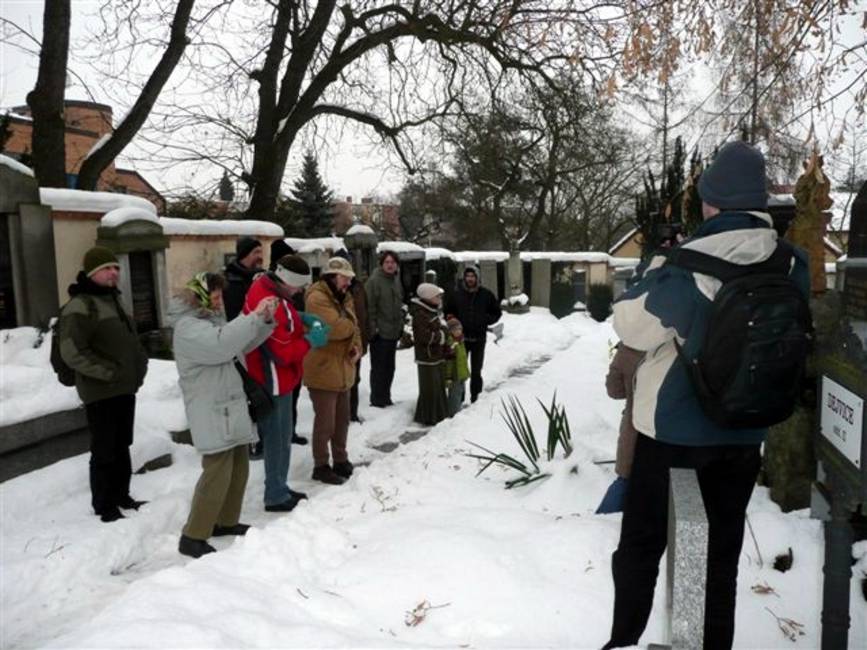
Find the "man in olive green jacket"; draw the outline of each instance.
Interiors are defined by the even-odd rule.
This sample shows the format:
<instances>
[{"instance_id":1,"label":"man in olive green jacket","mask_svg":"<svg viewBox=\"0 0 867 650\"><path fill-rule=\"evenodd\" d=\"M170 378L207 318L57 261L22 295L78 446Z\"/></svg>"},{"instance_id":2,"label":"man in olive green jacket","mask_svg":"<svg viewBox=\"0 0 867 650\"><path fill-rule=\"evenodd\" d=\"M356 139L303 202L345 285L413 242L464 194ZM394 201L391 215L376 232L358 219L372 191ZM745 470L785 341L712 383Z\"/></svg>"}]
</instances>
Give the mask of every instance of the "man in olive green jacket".
<instances>
[{"instance_id":1,"label":"man in olive green jacket","mask_svg":"<svg viewBox=\"0 0 867 650\"><path fill-rule=\"evenodd\" d=\"M403 292L399 270L399 262L396 252L385 251L380 254L378 267L372 273L365 286L370 339L369 343L371 368L370 373L370 405L376 407L387 407L393 404L390 391L395 371L395 360L397 345L404 330Z\"/></svg>"},{"instance_id":2,"label":"man in olive green jacket","mask_svg":"<svg viewBox=\"0 0 867 650\"><path fill-rule=\"evenodd\" d=\"M91 438L90 481L93 510L106 523L123 517L119 509L138 509L144 502L133 499L130 495L131 464L129 447L132 443L136 392L143 382L147 367L147 356L139 341L134 323L120 303L118 285L120 269L117 259L109 249L95 246L85 253L82 270L69 288L70 300L62 310L59 323L60 353L65 363L75 371L76 389L85 407Z\"/></svg>"}]
</instances>

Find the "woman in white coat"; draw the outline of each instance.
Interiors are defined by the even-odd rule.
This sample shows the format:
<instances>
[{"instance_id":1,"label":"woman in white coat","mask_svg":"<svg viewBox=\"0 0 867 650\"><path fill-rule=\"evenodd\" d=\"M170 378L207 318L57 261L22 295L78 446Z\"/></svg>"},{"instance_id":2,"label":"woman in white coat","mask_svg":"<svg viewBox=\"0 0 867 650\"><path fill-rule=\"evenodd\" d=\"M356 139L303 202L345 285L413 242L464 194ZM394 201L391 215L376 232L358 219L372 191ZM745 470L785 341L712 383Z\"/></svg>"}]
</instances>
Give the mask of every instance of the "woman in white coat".
<instances>
[{"instance_id":1,"label":"woman in white coat","mask_svg":"<svg viewBox=\"0 0 867 650\"><path fill-rule=\"evenodd\" d=\"M179 553L196 558L216 550L206 541L210 536L243 535L250 526L238 522L249 471L248 445L256 439L241 376L235 366L235 361L267 339L273 329L274 299L264 298L252 313L238 316L227 324L223 309L222 292L225 281L219 274L199 273L172 302L169 314L174 323L173 348L194 447L202 454L202 472L195 489L190 513L179 542Z\"/></svg>"}]
</instances>

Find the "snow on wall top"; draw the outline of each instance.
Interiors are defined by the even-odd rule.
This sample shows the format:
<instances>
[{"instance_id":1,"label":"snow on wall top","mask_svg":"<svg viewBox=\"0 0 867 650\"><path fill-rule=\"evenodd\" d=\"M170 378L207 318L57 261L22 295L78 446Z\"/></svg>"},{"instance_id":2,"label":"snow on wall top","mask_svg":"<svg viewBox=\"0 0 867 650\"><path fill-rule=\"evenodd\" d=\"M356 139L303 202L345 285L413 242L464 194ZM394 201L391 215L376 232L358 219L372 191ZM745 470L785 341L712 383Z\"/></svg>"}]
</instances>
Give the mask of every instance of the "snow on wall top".
<instances>
[{"instance_id":1,"label":"snow on wall top","mask_svg":"<svg viewBox=\"0 0 867 650\"><path fill-rule=\"evenodd\" d=\"M152 215L156 215L156 209L154 205L144 198L125 194L106 192L97 192L59 188L40 188L40 199L42 204L51 206L55 211L98 212L107 213L118 208L133 207L150 212Z\"/></svg>"},{"instance_id":2,"label":"snow on wall top","mask_svg":"<svg viewBox=\"0 0 867 650\"><path fill-rule=\"evenodd\" d=\"M547 259L553 262L572 262L595 263L607 263L612 259L607 253L597 252L550 252L546 251L542 252L527 251L521 253L521 260L524 261L540 260Z\"/></svg>"},{"instance_id":3,"label":"snow on wall top","mask_svg":"<svg viewBox=\"0 0 867 650\"><path fill-rule=\"evenodd\" d=\"M427 260L437 260L443 258L451 259L457 262L457 257L455 253L448 249L433 247L431 248L426 248L425 251Z\"/></svg>"},{"instance_id":4,"label":"snow on wall top","mask_svg":"<svg viewBox=\"0 0 867 650\"><path fill-rule=\"evenodd\" d=\"M292 248L297 253L301 254L323 252L329 251L333 253L340 250L345 250L345 246L342 238L338 237L308 238L291 238L284 238L284 242Z\"/></svg>"},{"instance_id":5,"label":"snow on wall top","mask_svg":"<svg viewBox=\"0 0 867 650\"><path fill-rule=\"evenodd\" d=\"M625 267L633 267L637 266L640 262L640 258L621 258L613 256L609 258L609 264L614 267L620 268Z\"/></svg>"},{"instance_id":6,"label":"snow on wall top","mask_svg":"<svg viewBox=\"0 0 867 650\"><path fill-rule=\"evenodd\" d=\"M506 261L509 256L507 252L499 251L460 251L454 253L456 259L460 262L469 262L471 263L485 261L492 261L499 262Z\"/></svg>"},{"instance_id":7,"label":"snow on wall top","mask_svg":"<svg viewBox=\"0 0 867 650\"><path fill-rule=\"evenodd\" d=\"M348 235L363 234L367 234L376 235L375 231L369 226L365 224L355 224L344 234Z\"/></svg>"},{"instance_id":8,"label":"snow on wall top","mask_svg":"<svg viewBox=\"0 0 867 650\"><path fill-rule=\"evenodd\" d=\"M391 251L398 254L405 253L424 253L424 249L420 246L413 243L402 241L387 241L378 243L377 253L381 253L385 251Z\"/></svg>"},{"instance_id":9,"label":"snow on wall top","mask_svg":"<svg viewBox=\"0 0 867 650\"><path fill-rule=\"evenodd\" d=\"M34 176L32 169L10 157L0 154L0 164L25 175L32 177Z\"/></svg>"},{"instance_id":10,"label":"snow on wall top","mask_svg":"<svg viewBox=\"0 0 867 650\"><path fill-rule=\"evenodd\" d=\"M158 218L152 212L136 207L125 207L112 210L104 215L101 219L101 225L108 227L116 227L127 222L137 220L149 221L155 223L159 223Z\"/></svg>"},{"instance_id":11,"label":"snow on wall top","mask_svg":"<svg viewBox=\"0 0 867 650\"><path fill-rule=\"evenodd\" d=\"M262 236L279 238L283 236L283 229L276 224L264 221L248 220L214 220L204 219L200 220L160 217L159 222L162 226L165 235L197 235L220 236Z\"/></svg>"}]
</instances>

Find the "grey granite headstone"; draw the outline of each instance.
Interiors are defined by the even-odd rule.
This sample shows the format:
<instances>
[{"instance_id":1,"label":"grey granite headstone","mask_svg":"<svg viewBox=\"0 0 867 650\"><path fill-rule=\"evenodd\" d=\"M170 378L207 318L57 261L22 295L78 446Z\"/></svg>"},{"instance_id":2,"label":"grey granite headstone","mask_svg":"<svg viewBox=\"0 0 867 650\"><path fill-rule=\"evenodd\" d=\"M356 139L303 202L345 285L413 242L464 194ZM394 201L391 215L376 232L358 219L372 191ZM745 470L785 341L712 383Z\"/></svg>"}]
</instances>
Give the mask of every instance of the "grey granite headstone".
<instances>
[{"instance_id":1,"label":"grey granite headstone","mask_svg":"<svg viewBox=\"0 0 867 650\"><path fill-rule=\"evenodd\" d=\"M480 264L480 271L481 277L479 278L483 286L487 287L490 290L496 295L497 293L497 263L492 260L483 260Z\"/></svg>"},{"instance_id":2,"label":"grey granite headstone","mask_svg":"<svg viewBox=\"0 0 867 650\"><path fill-rule=\"evenodd\" d=\"M670 611L671 648L702 648L703 641L708 541L708 522L695 470L671 468L670 475L668 553L668 600Z\"/></svg>"},{"instance_id":3,"label":"grey granite headstone","mask_svg":"<svg viewBox=\"0 0 867 650\"><path fill-rule=\"evenodd\" d=\"M531 305L546 308L550 308L551 300L551 259L534 259L531 263Z\"/></svg>"}]
</instances>

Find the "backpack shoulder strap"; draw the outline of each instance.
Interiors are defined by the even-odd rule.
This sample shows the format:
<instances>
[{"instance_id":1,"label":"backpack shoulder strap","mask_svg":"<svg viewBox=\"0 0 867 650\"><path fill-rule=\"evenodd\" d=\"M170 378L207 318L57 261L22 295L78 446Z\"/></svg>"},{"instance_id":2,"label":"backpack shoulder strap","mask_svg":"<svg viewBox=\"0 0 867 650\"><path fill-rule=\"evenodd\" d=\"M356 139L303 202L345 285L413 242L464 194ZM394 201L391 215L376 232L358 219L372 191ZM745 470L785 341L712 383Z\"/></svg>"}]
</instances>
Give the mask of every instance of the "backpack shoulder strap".
<instances>
[{"instance_id":1,"label":"backpack shoulder strap","mask_svg":"<svg viewBox=\"0 0 867 650\"><path fill-rule=\"evenodd\" d=\"M677 248L670 251L667 256L666 264L672 264L693 272L711 276L725 282L732 280L748 272L746 267L732 263L714 256L691 249Z\"/></svg>"},{"instance_id":2,"label":"backpack shoulder strap","mask_svg":"<svg viewBox=\"0 0 867 650\"><path fill-rule=\"evenodd\" d=\"M794 250L791 244L783 240L778 240L777 245L771 255L764 261L748 265L739 265L721 259L714 256L690 249L677 248L669 252L666 263L670 263L688 270L712 276L720 280L724 283L748 274L759 273L776 273L788 275Z\"/></svg>"}]
</instances>

